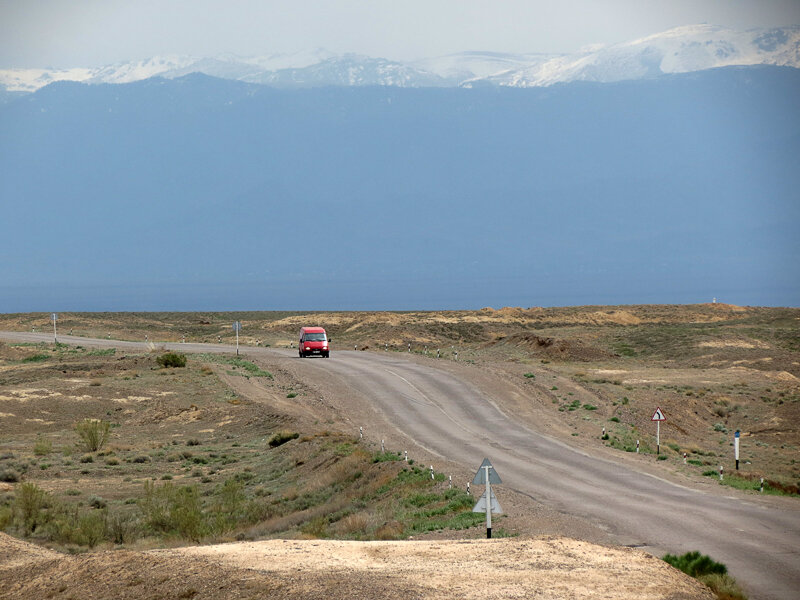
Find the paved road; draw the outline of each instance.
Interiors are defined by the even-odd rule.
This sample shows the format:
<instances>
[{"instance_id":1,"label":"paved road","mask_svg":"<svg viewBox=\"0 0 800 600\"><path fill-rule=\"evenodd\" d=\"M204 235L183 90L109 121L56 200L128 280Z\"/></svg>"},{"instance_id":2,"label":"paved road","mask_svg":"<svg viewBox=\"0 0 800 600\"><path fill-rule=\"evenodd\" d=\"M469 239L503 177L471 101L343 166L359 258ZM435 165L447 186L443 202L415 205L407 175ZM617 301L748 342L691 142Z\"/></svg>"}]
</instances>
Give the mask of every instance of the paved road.
<instances>
[{"instance_id":1,"label":"paved road","mask_svg":"<svg viewBox=\"0 0 800 600\"><path fill-rule=\"evenodd\" d=\"M393 425L424 447L473 469L488 455L507 485L559 510L589 519L615 533L654 551L684 552L697 549L724 563L749 590L751 598L793 600L800 598L800 508L774 508L758 501L709 494L686 488L602 459L592 457L516 422L512 415L505 415L480 391L432 365L418 364L396 354L336 352L331 359L305 359L302 368L335 376L369 398ZM166 346L188 352L230 351L230 347L210 344L170 344ZM0 332L0 338L34 341L48 338L38 334L13 334ZM142 349L143 344L97 340L92 343ZM248 354L266 353L290 356L290 351L247 348ZM87 338L66 338L59 341L89 345Z\"/></svg>"}]
</instances>

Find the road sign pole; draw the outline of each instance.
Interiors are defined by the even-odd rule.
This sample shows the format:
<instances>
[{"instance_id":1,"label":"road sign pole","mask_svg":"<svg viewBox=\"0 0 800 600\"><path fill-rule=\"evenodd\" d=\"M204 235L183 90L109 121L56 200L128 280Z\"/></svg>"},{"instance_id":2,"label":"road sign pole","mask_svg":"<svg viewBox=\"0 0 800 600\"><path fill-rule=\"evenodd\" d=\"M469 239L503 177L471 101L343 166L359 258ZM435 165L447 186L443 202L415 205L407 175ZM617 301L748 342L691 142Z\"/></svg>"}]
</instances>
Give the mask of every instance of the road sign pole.
<instances>
[{"instance_id":1,"label":"road sign pole","mask_svg":"<svg viewBox=\"0 0 800 600\"><path fill-rule=\"evenodd\" d=\"M58 318L58 317L57 313L51 313L51 318L53 322L54 332L54 344L58 344L57 339L57 331L56 322Z\"/></svg>"},{"instance_id":2,"label":"road sign pole","mask_svg":"<svg viewBox=\"0 0 800 600\"><path fill-rule=\"evenodd\" d=\"M661 454L660 453L660 421L657 421L657 455Z\"/></svg>"},{"instance_id":3,"label":"road sign pole","mask_svg":"<svg viewBox=\"0 0 800 600\"><path fill-rule=\"evenodd\" d=\"M239 354L239 331L237 326L236 331L236 351L237 357Z\"/></svg>"},{"instance_id":4,"label":"road sign pole","mask_svg":"<svg viewBox=\"0 0 800 600\"><path fill-rule=\"evenodd\" d=\"M491 539L492 535L492 522L491 518L492 514L491 505L491 499L492 495L491 490L491 484L489 476L489 472L490 466L485 466L486 488L485 494L486 498L486 517L487 539Z\"/></svg>"}]
</instances>

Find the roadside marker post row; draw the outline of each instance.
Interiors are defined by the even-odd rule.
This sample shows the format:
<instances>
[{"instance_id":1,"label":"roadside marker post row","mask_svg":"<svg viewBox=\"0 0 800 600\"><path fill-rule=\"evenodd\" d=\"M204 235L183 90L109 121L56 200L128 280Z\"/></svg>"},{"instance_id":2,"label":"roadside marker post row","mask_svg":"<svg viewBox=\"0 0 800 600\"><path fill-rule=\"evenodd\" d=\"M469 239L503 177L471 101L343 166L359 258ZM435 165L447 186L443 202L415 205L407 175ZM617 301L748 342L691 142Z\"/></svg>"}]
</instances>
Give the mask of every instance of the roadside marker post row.
<instances>
[{"instance_id":1,"label":"roadside marker post row","mask_svg":"<svg viewBox=\"0 0 800 600\"><path fill-rule=\"evenodd\" d=\"M430 471L431 479L435 481L435 471L433 465L430 465L429 469ZM381 440L381 453L385 453L386 451L385 439L383 437ZM448 482L448 489L452 489L453 485L452 481L453 481L452 475L449 475L447 480ZM359 436L362 441L363 439L363 426L359 426ZM406 449L404 452L404 461L408 463L408 452ZM471 483L467 482L467 489L466 487L467 494L470 494L470 484Z\"/></svg>"}]
</instances>

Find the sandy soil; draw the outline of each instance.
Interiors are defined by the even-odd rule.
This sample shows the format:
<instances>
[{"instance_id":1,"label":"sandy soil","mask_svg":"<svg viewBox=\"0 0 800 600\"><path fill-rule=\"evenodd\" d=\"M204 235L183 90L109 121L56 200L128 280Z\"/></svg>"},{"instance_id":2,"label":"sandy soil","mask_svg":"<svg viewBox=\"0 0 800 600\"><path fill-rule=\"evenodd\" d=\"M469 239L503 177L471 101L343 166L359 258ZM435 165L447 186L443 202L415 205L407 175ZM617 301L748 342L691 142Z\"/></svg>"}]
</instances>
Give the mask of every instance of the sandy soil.
<instances>
[{"instance_id":1,"label":"sandy soil","mask_svg":"<svg viewBox=\"0 0 800 600\"><path fill-rule=\"evenodd\" d=\"M138 552L124 551L72 556L56 554L0 534L0 576L5 584L0 591L1 599L80 598L292 598L297 599L334 598L441 598L466 599L546 598L554 600L593 597L615 600L632 599L711 600L714 596L706 587L650 555L637 550L602 546L561 538L418 542L357 542L306 540L276 540Z\"/></svg>"}]
</instances>

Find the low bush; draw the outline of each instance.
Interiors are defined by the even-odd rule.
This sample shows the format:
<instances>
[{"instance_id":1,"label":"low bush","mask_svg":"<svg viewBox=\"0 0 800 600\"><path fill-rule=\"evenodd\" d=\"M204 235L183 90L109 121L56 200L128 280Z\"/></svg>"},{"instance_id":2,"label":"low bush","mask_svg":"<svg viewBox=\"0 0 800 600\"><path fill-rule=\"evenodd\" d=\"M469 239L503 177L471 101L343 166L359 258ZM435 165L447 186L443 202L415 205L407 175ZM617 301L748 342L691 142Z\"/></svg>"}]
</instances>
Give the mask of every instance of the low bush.
<instances>
[{"instance_id":1,"label":"low bush","mask_svg":"<svg viewBox=\"0 0 800 600\"><path fill-rule=\"evenodd\" d=\"M146 482L144 498L140 501L139 505L144 517L146 525L156 532L168 535L175 535L198 543L207 532L208 528L202 506L199 492L196 486L184 486L178 487L168 482L161 486L157 486L151 482Z\"/></svg>"},{"instance_id":2,"label":"low bush","mask_svg":"<svg viewBox=\"0 0 800 600\"><path fill-rule=\"evenodd\" d=\"M37 439L34 445L33 451L36 456L44 456L50 454L52 451L52 444L50 441L43 438L37 438Z\"/></svg>"},{"instance_id":3,"label":"low bush","mask_svg":"<svg viewBox=\"0 0 800 600\"><path fill-rule=\"evenodd\" d=\"M47 354L39 353L22 359L22 363L43 362L51 357Z\"/></svg>"},{"instance_id":4,"label":"low bush","mask_svg":"<svg viewBox=\"0 0 800 600\"><path fill-rule=\"evenodd\" d=\"M708 556L696 551L692 551L679 556L667 554L662 559L674 567L706 584L721 600L746 600L746 596L734 579L727 572L727 568L724 564L716 562Z\"/></svg>"},{"instance_id":5,"label":"low bush","mask_svg":"<svg viewBox=\"0 0 800 600\"><path fill-rule=\"evenodd\" d=\"M691 576L696 578L703 575L716 574L727 574L727 568L724 564L716 562L708 556L700 554L698 551L692 551L679 556L668 554L664 555L662 559L674 567Z\"/></svg>"},{"instance_id":6,"label":"low bush","mask_svg":"<svg viewBox=\"0 0 800 600\"><path fill-rule=\"evenodd\" d=\"M15 498L13 507L15 520L18 526L24 531L25 535L29 535L48 520L48 516L44 509L48 507L50 503L50 499L49 494L34 484L26 482L19 485L15 491Z\"/></svg>"},{"instance_id":7,"label":"low bush","mask_svg":"<svg viewBox=\"0 0 800 600\"><path fill-rule=\"evenodd\" d=\"M81 440L85 449L89 452L95 452L101 449L109 439L111 424L107 421L96 419L85 419L75 425L75 429Z\"/></svg>"},{"instance_id":8,"label":"low bush","mask_svg":"<svg viewBox=\"0 0 800 600\"><path fill-rule=\"evenodd\" d=\"M0 469L0 482L15 483L19 481L21 476L19 472L15 469L6 467L7 468Z\"/></svg>"},{"instance_id":9,"label":"low bush","mask_svg":"<svg viewBox=\"0 0 800 600\"><path fill-rule=\"evenodd\" d=\"M186 367L186 355L178 353L169 352L157 357L156 362L161 366L165 368L171 367L174 368Z\"/></svg>"},{"instance_id":10,"label":"low bush","mask_svg":"<svg viewBox=\"0 0 800 600\"><path fill-rule=\"evenodd\" d=\"M268 441L268 445L271 447L277 447L291 440L299 438L299 433L295 432L284 431L280 431L273 434Z\"/></svg>"}]
</instances>

